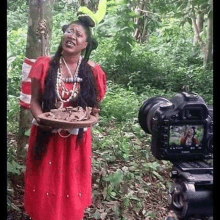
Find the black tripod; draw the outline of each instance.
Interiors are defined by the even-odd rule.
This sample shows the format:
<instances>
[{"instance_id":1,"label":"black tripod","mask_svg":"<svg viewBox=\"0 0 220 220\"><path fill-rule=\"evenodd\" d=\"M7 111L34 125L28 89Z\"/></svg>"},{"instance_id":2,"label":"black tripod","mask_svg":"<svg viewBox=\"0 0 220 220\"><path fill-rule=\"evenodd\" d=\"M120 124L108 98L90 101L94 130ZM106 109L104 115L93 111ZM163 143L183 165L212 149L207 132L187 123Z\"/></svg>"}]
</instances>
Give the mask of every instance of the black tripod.
<instances>
[{"instance_id":1,"label":"black tripod","mask_svg":"<svg viewBox=\"0 0 220 220\"><path fill-rule=\"evenodd\" d=\"M171 174L171 178L175 180L171 188L170 186L168 200L170 205L176 216L177 217L166 217L165 220L174 220L178 219L193 220L205 220L212 216L213 216L213 203L212 199L213 183L213 166L204 161L184 161L179 162L173 162L173 168Z\"/></svg>"}]
</instances>

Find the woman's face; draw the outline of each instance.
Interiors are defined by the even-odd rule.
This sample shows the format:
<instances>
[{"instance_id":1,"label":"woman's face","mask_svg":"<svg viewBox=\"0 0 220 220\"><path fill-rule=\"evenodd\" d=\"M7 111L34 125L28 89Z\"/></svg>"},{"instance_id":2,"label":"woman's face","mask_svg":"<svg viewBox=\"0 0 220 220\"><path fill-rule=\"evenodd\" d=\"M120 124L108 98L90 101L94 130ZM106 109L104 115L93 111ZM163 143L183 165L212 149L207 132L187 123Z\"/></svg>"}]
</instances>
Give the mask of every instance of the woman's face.
<instances>
[{"instance_id":1,"label":"woman's face","mask_svg":"<svg viewBox=\"0 0 220 220\"><path fill-rule=\"evenodd\" d=\"M187 134L190 138L193 134L193 129L189 129L187 133Z\"/></svg>"},{"instance_id":2,"label":"woman's face","mask_svg":"<svg viewBox=\"0 0 220 220\"><path fill-rule=\"evenodd\" d=\"M85 49L87 46L88 45L86 32L83 27L79 24L71 24L64 33L62 40L62 44L63 52L65 52L72 55L81 53L81 51Z\"/></svg>"}]
</instances>

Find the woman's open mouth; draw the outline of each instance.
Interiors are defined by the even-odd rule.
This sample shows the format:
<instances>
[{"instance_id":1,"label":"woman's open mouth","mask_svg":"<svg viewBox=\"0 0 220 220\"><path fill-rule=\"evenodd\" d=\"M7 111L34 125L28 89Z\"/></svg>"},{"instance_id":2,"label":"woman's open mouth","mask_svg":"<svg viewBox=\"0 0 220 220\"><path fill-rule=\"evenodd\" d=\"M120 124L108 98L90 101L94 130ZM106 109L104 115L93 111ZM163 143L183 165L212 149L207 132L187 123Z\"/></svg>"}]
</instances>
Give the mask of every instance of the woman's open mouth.
<instances>
[{"instance_id":1,"label":"woman's open mouth","mask_svg":"<svg viewBox=\"0 0 220 220\"><path fill-rule=\"evenodd\" d=\"M69 40L67 40L65 44L67 47L71 47L75 46L75 43L73 41Z\"/></svg>"}]
</instances>

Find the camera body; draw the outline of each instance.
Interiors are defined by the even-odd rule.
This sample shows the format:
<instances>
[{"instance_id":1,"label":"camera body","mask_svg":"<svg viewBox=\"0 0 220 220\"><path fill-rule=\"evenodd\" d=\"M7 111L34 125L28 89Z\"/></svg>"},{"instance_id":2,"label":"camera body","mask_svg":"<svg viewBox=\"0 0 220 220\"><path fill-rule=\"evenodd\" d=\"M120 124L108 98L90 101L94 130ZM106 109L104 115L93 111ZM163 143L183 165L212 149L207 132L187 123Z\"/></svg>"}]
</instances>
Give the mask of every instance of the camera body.
<instances>
[{"instance_id":1,"label":"camera body","mask_svg":"<svg viewBox=\"0 0 220 220\"><path fill-rule=\"evenodd\" d=\"M139 111L138 117L141 128L147 133L152 134L151 149L152 153L155 158L165 160L170 160L173 164L173 169L171 173L171 178L175 180L171 188L170 186L168 201L171 207L174 211L179 219L187 219L204 217L206 218L213 215L212 195L213 181L213 166L205 161L205 159L212 159L213 155L213 109L208 107L202 98L194 93L182 92L175 95L171 100L161 97L155 97L144 101Z\"/></svg>"},{"instance_id":2,"label":"camera body","mask_svg":"<svg viewBox=\"0 0 220 220\"><path fill-rule=\"evenodd\" d=\"M179 161L177 160L185 161L194 160L211 159L213 156L212 152L213 144L212 145L213 137L213 110L207 106L203 99L198 95L194 93L181 92L175 95L170 101L162 97L155 97L145 101L139 111L139 122L143 130L147 133L152 134L151 149L153 156L158 159L173 161Z\"/></svg>"}]
</instances>

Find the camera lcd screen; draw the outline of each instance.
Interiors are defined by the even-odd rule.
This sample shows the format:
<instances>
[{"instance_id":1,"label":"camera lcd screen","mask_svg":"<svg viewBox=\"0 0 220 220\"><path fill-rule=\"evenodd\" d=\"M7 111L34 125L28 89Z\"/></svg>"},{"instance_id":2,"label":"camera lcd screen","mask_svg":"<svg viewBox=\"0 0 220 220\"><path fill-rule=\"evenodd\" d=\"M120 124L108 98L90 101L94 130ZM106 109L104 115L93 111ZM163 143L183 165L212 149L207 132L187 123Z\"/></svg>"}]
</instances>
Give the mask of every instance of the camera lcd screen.
<instances>
[{"instance_id":1,"label":"camera lcd screen","mask_svg":"<svg viewBox=\"0 0 220 220\"><path fill-rule=\"evenodd\" d=\"M202 138L203 140L204 130L204 126L202 125L174 125L170 126L170 127L169 146L178 146L193 147L197 147L201 146Z\"/></svg>"}]
</instances>

